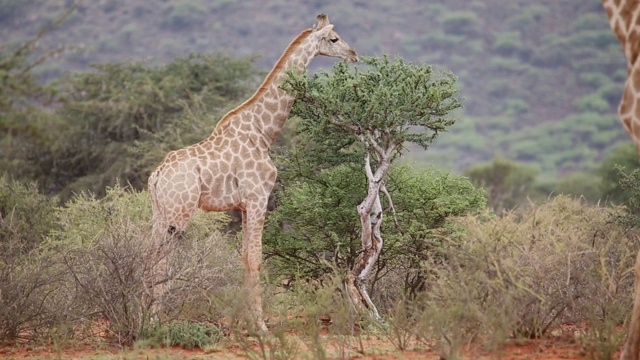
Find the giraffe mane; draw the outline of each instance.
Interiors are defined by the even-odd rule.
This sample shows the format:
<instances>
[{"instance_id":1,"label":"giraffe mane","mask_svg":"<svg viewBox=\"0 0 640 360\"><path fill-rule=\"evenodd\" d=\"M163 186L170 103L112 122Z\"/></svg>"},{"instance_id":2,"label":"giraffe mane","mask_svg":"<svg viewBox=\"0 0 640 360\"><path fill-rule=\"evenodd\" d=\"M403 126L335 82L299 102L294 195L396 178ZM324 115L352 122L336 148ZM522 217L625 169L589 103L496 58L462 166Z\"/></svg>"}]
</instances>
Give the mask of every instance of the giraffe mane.
<instances>
[{"instance_id":1,"label":"giraffe mane","mask_svg":"<svg viewBox=\"0 0 640 360\"><path fill-rule=\"evenodd\" d=\"M216 130L226 123L232 117L245 109L255 103L255 102L263 93L267 91L269 85L283 68L290 55L297 49L298 45L310 35L313 31L313 29L307 29L297 36L287 47L273 68L256 91L251 97L235 108L233 109L223 116L216 126Z\"/></svg>"}]
</instances>

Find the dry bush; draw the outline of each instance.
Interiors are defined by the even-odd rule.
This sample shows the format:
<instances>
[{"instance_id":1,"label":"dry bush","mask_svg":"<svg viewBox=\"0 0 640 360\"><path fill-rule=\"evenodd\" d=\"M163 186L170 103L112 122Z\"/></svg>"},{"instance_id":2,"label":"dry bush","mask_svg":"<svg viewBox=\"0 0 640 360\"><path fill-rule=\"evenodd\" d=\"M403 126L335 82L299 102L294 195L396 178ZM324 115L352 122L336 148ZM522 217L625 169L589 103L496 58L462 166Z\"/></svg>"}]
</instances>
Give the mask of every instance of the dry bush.
<instances>
[{"instance_id":1,"label":"dry bush","mask_svg":"<svg viewBox=\"0 0 640 360\"><path fill-rule=\"evenodd\" d=\"M312 358L316 359L339 358L351 358L357 353L364 353L361 335L374 329L366 315L359 313L349 299L344 286L344 272L330 264L326 264L332 271L324 276L321 281L308 281L301 279L290 281L285 288L271 284L264 286L264 303L265 311L270 317L267 322L272 336L264 336L264 334L252 334L254 339L247 338L243 323L247 323L246 314L239 312L230 315L232 322L240 325L231 328L232 335L250 358ZM291 333L297 334L291 338Z\"/></svg>"},{"instance_id":2,"label":"dry bush","mask_svg":"<svg viewBox=\"0 0 640 360\"><path fill-rule=\"evenodd\" d=\"M0 262L0 341L49 339L54 328L65 321L65 296L60 296L63 291L62 274L57 263L53 262L53 257L49 251L39 249L22 256L9 256L5 251ZM9 258L11 262L4 262Z\"/></svg>"},{"instance_id":3,"label":"dry bush","mask_svg":"<svg viewBox=\"0 0 640 360\"><path fill-rule=\"evenodd\" d=\"M55 222L52 213L56 200L46 197L38 192L34 184L29 185L10 180L5 176L0 176L0 342L20 340L33 340L51 336L53 328L65 321L67 305L63 290L62 273L49 246L45 241L46 235Z\"/></svg>"},{"instance_id":4,"label":"dry bush","mask_svg":"<svg viewBox=\"0 0 640 360\"><path fill-rule=\"evenodd\" d=\"M69 274L69 281L77 287L78 301L83 312L77 315L93 320L100 315L107 320L109 333L121 344L129 344L151 330L151 320L169 323L180 316L198 317L204 315L200 305L208 303L212 292L220 291L226 286L233 286L238 280L239 259L219 230L224 224L224 217L220 214L198 214L181 239L170 264L168 291L159 298L154 298L145 286L145 277L153 271L149 267L155 266L144 260L150 252L151 243L150 208L147 193L117 187L109 190L104 198L100 199L84 194L78 196L57 214L64 229L53 235L60 249ZM157 302L162 303L162 314L152 313L152 305Z\"/></svg>"},{"instance_id":5,"label":"dry bush","mask_svg":"<svg viewBox=\"0 0 640 360\"><path fill-rule=\"evenodd\" d=\"M538 206L533 205L528 209L498 217L488 214L481 216L468 216L458 221L464 235L450 241L450 247L443 247L446 261L434 269L434 277L415 308L421 312L420 334L423 338L436 340L444 353L453 354L465 343L477 337L493 350L499 349L501 344L509 338L542 336L555 326L568 322L578 322L599 319L616 324L622 323L630 308L636 240L611 219L618 209L584 205L578 200L565 197L557 197Z\"/></svg>"}]
</instances>

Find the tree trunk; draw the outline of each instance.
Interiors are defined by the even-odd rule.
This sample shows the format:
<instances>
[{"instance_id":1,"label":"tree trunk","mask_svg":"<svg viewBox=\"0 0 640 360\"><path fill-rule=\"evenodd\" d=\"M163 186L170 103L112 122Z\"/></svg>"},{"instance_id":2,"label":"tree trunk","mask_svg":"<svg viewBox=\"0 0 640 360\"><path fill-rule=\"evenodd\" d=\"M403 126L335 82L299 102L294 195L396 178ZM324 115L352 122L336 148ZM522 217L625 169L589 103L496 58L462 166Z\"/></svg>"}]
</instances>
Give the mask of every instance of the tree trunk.
<instances>
[{"instance_id":1,"label":"tree trunk","mask_svg":"<svg viewBox=\"0 0 640 360\"><path fill-rule=\"evenodd\" d=\"M365 169L368 180L368 193L366 198L358 205L357 210L360 216L362 229L361 238L363 248L361 253L353 268L349 273L345 281L346 290L352 301L356 309L360 312L368 311L374 318L379 319L380 317L378 310L371 300L367 290L367 280L373 269L382 249L383 243L380 229L383 217L383 213L379 193L384 177L388 170L390 163L387 158L383 157L380 160L380 165L374 175L371 168L369 155L365 155Z\"/></svg>"}]
</instances>

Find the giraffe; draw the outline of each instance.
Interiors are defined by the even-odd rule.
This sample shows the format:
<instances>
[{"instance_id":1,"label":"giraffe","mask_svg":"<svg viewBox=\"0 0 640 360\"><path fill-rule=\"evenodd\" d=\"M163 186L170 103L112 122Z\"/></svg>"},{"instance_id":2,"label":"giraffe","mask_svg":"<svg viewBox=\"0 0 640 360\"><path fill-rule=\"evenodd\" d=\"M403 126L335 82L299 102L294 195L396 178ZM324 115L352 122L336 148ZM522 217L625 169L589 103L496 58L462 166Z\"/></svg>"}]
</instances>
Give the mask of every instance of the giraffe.
<instances>
[{"instance_id":1,"label":"giraffe","mask_svg":"<svg viewBox=\"0 0 640 360\"><path fill-rule=\"evenodd\" d=\"M623 95L618 108L618 113L625 129L636 145L640 157L640 61L637 60L640 53L640 0L603 0L603 5L607 13L610 25L620 42L627 60L627 65L628 75L624 87Z\"/></svg>"},{"instance_id":2,"label":"giraffe","mask_svg":"<svg viewBox=\"0 0 640 360\"><path fill-rule=\"evenodd\" d=\"M152 199L153 219L152 235L159 253L162 248L168 256L161 261L157 261L158 273L167 272L170 257L177 236L185 227L198 208L207 211L241 210L242 214L242 260L244 268L244 284L249 296L249 309L258 331L267 332L263 318L259 279L262 260L262 233L266 215L268 198L275 183L277 171L269 155L270 147L282 129L295 98L280 88L288 69L292 68L301 73L315 56L320 55L340 58L350 62L358 62L358 55L333 29L326 14L317 16L318 23L304 31L291 42L256 92L246 101L222 117L209 137L196 144L168 153L162 162L151 174L148 180L148 187ZM160 281L154 280L160 294L165 291Z\"/></svg>"},{"instance_id":3,"label":"giraffe","mask_svg":"<svg viewBox=\"0 0 640 360\"><path fill-rule=\"evenodd\" d=\"M623 94L618 110L618 114L627 132L636 145L640 157L640 62L639 58L640 52L640 0L603 0L603 5L608 16L610 25L620 42L626 57L628 74L624 87ZM634 302L630 324L626 341L623 347L621 356L621 360L638 360L640 353L640 288L640 251L635 263L635 281L636 285Z\"/></svg>"}]
</instances>

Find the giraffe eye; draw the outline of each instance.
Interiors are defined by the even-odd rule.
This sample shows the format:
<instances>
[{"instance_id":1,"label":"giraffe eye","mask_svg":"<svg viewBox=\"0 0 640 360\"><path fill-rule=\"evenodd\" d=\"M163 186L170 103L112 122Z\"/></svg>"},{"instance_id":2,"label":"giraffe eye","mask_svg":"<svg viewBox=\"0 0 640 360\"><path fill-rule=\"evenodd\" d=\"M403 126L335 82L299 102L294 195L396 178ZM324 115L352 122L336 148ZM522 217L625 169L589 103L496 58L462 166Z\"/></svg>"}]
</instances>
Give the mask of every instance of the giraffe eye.
<instances>
[{"instance_id":1,"label":"giraffe eye","mask_svg":"<svg viewBox=\"0 0 640 360\"><path fill-rule=\"evenodd\" d=\"M339 38L335 37L336 38L332 38L329 40L333 43L335 43L339 41Z\"/></svg>"}]
</instances>

